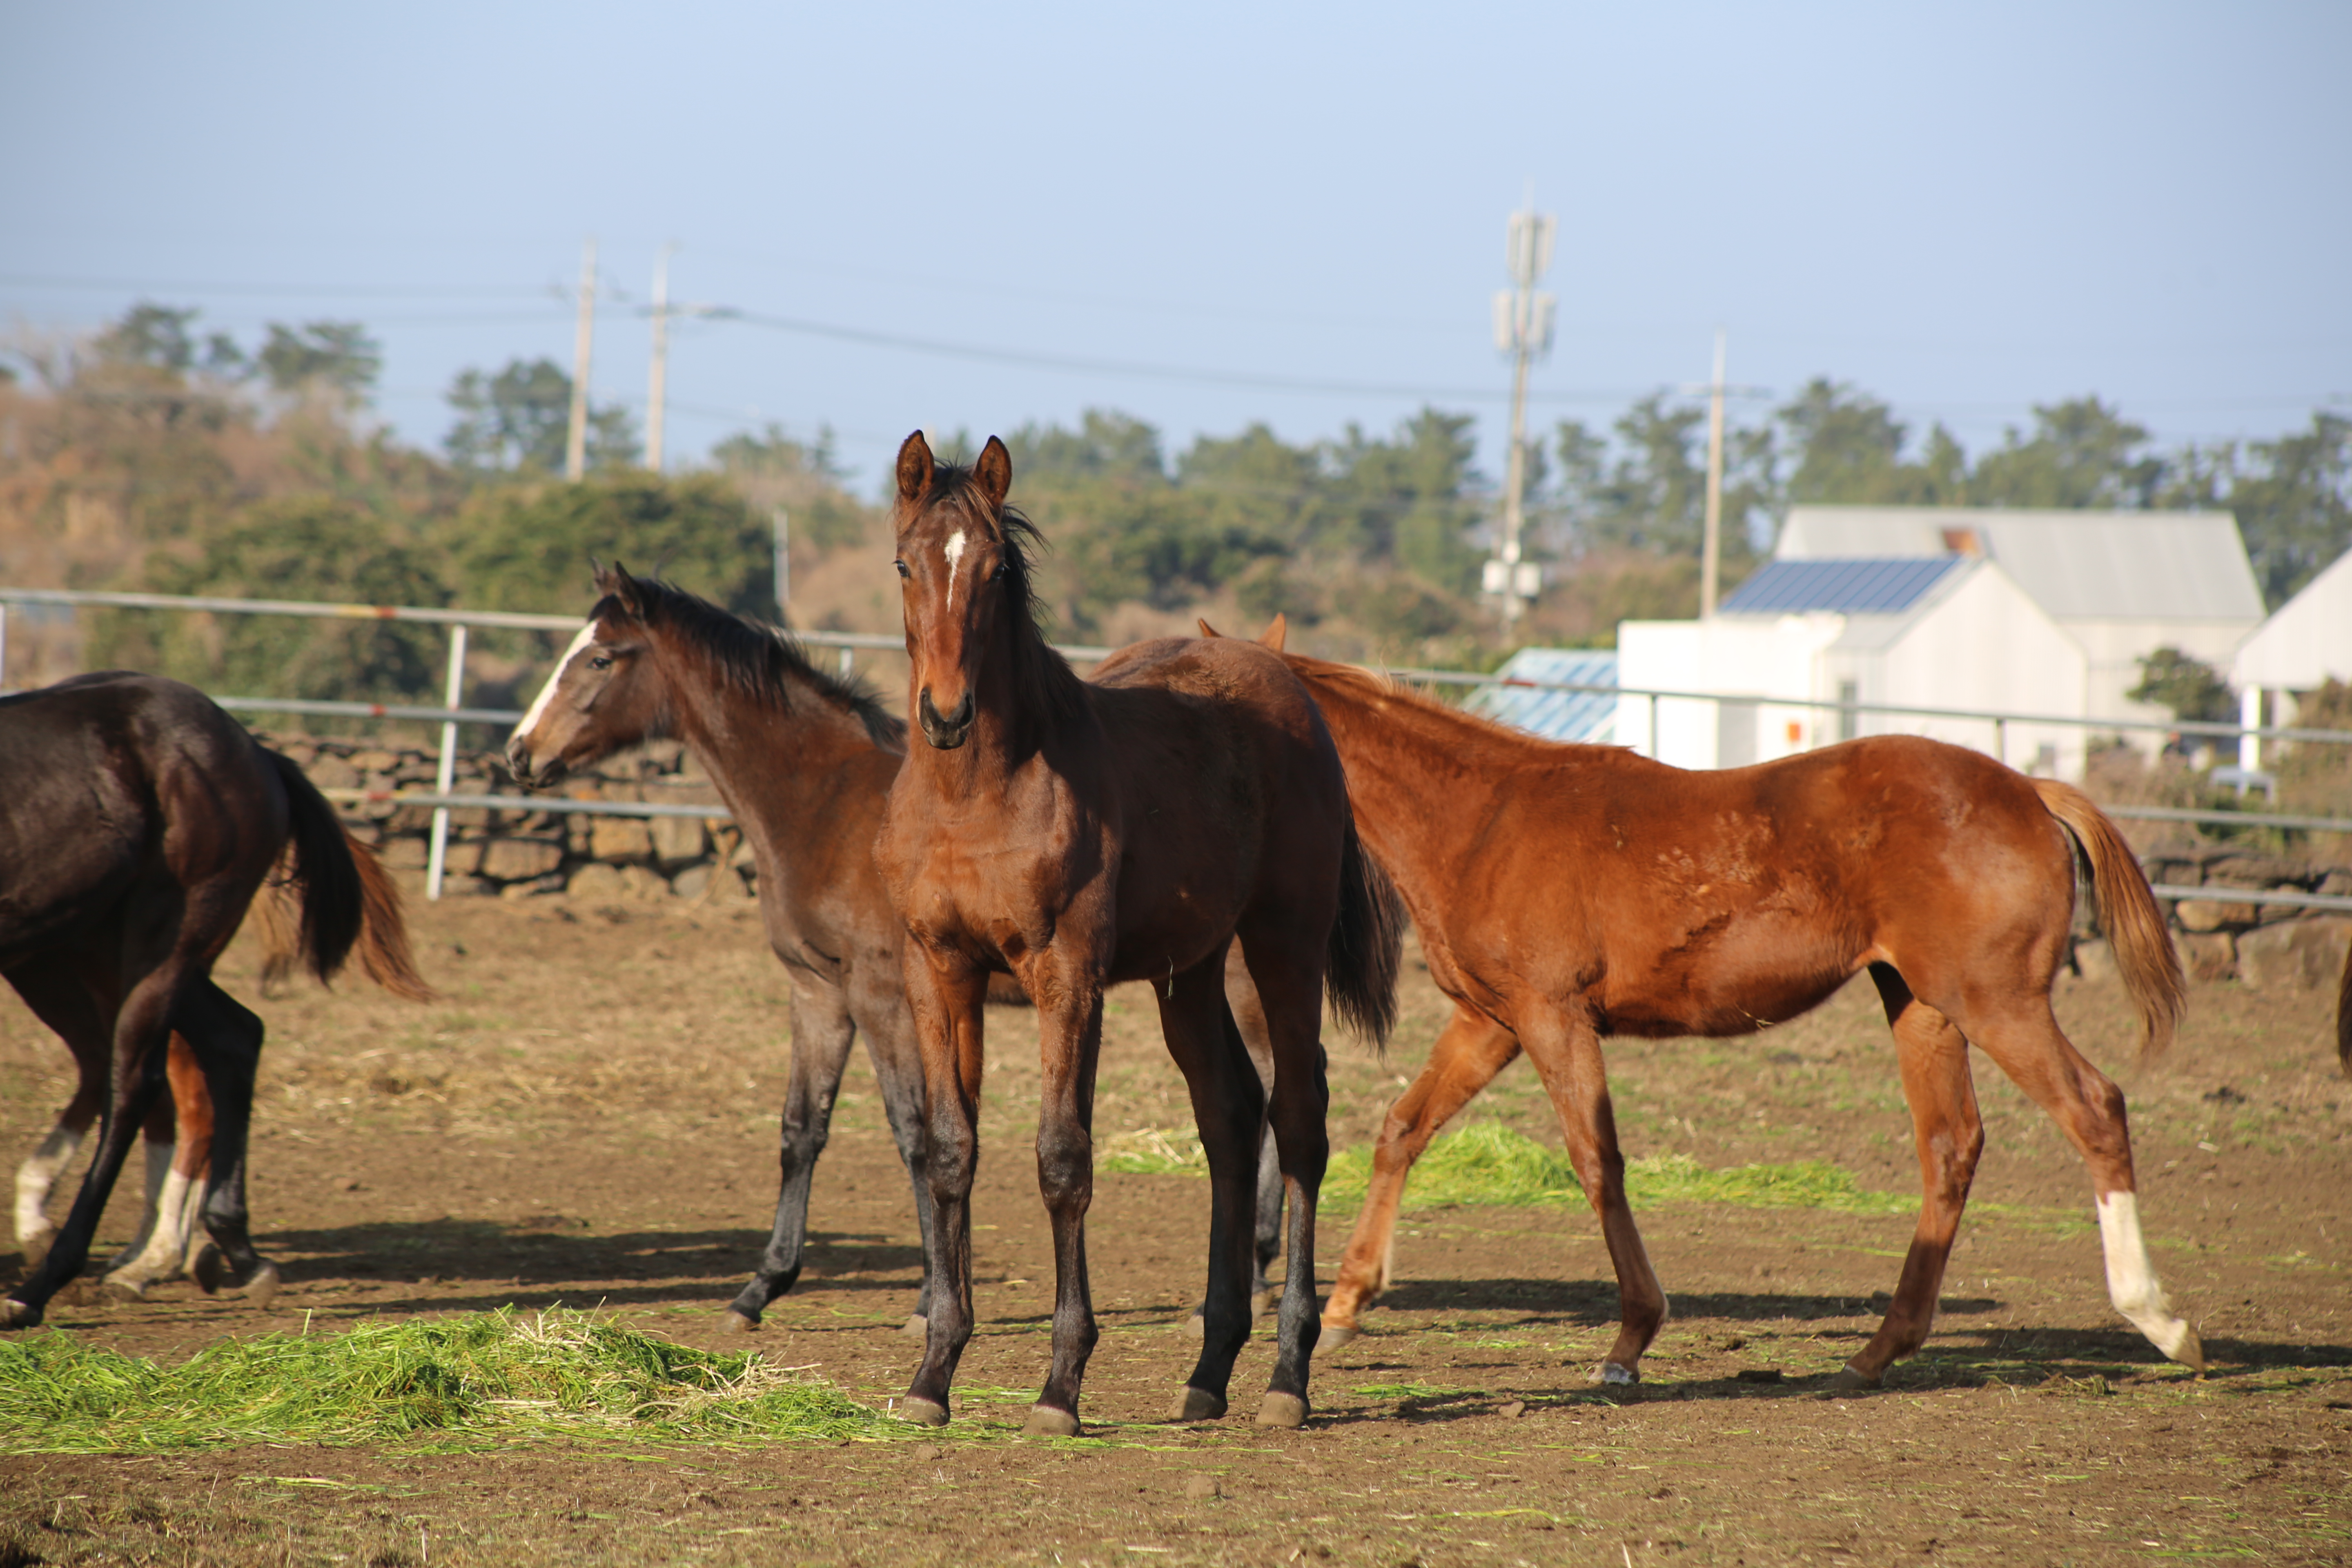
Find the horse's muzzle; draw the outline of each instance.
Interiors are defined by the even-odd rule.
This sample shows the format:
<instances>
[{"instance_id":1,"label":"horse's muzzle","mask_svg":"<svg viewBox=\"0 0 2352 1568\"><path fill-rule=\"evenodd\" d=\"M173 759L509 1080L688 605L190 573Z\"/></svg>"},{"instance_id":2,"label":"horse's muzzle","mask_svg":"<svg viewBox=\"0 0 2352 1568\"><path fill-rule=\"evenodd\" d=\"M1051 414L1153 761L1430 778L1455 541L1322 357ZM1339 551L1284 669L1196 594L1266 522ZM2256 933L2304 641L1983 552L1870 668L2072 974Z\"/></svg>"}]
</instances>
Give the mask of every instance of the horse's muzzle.
<instances>
[{"instance_id":1,"label":"horse's muzzle","mask_svg":"<svg viewBox=\"0 0 2352 1568\"><path fill-rule=\"evenodd\" d=\"M510 741L505 753L506 762L516 783L525 789L543 787L556 781L563 771L562 763L551 757L535 771L530 751L517 741Z\"/></svg>"},{"instance_id":2,"label":"horse's muzzle","mask_svg":"<svg viewBox=\"0 0 2352 1568\"><path fill-rule=\"evenodd\" d=\"M968 739L976 711L975 695L969 688L953 713L942 716L933 704L929 687L924 687L919 696L919 719L926 738L935 749L956 750Z\"/></svg>"}]
</instances>

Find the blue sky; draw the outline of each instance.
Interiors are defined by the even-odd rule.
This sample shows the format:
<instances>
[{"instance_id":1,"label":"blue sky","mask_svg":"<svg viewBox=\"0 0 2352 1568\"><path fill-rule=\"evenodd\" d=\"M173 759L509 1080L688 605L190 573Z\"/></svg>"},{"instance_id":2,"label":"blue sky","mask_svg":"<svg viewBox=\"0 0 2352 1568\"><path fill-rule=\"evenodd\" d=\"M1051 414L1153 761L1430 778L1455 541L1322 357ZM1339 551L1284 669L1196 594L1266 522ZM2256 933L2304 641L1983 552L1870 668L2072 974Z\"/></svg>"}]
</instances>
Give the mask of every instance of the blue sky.
<instances>
[{"instance_id":1,"label":"blue sky","mask_svg":"<svg viewBox=\"0 0 2352 1568\"><path fill-rule=\"evenodd\" d=\"M1825 372L1886 396L1917 427L1941 418L1979 451L2040 402L2096 391L2168 439L2269 435L2352 400L2352 5L2330 5L1427 6L412 5L110 5L0 10L0 319L23 331L82 330L142 297L204 307L204 322L253 338L265 320L362 319L387 348L381 414L407 439L436 443L450 420L441 395L459 369L572 352L567 289L592 233L617 289L600 319L596 393L643 405L652 258L673 240L676 296L858 332L1097 364L1081 370L922 353L728 321L685 326L672 357L672 448L689 454L756 420L834 428L865 486L909 427L985 432L1115 406L1160 425L1173 447L1262 418L1293 439L1390 426L1424 401L1478 414L1489 471L1497 470L1507 374L1489 343L1487 296L1502 283L1502 225L1528 185L1559 219L1558 348L1535 374L1536 419L1605 420L1643 391L1705 378L1715 328L1730 332L1731 379L1782 395Z\"/></svg>"}]
</instances>

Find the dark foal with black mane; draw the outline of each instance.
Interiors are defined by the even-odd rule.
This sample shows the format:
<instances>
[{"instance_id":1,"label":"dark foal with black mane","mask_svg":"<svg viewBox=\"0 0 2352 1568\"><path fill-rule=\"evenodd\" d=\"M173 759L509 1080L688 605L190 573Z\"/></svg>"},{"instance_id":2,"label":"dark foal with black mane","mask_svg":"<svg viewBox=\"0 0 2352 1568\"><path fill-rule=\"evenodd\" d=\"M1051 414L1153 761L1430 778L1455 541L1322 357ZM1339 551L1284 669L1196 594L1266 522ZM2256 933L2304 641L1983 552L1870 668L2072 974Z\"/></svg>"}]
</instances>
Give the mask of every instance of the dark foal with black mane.
<instances>
[{"instance_id":1,"label":"dark foal with black mane","mask_svg":"<svg viewBox=\"0 0 2352 1568\"><path fill-rule=\"evenodd\" d=\"M751 1279L728 1309L731 1327L756 1329L768 1304L793 1288L803 1268L812 1184L854 1037L862 1035L909 1179L925 1246L925 1280L908 1331L921 1334L930 1308L932 1205L924 1168L925 1130L923 1070L900 972L904 928L887 900L870 853L890 785L905 757L906 728L860 683L817 669L790 633L749 622L681 589L616 568L596 570L597 603L508 746L508 763L520 784L534 789L649 739L676 738L688 749L725 802L756 858L764 931L792 982L791 1053L780 1140L781 1182L771 1239ZM1260 1224L1258 1288L1276 1238L1270 1219ZM1025 1004L1015 981L996 976L991 1001ZM1236 1006L1254 1023L1255 997L1236 964Z\"/></svg>"},{"instance_id":2,"label":"dark foal with black mane","mask_svg":"<svg viewBox=\"0 0 2352 1568\"><path fill-rule=\"evenodd\" d=\"M1210 1256L1201 1355L1179 1402L1177 1419L1222 1416L1234 1363L1249 1331L1250 1217L1266 1098L1227 1002L1223 968L1236 937L1265 1012L1274 1062L1270 1118L1290 1210L1287 1279L1279 1302L1276 1362L1258 1420L1288 1427L1302 1424L1318 1319L1312 1265L1316 1196L1328 1154L1320 1015L1327 973L1336 1009L1364 1033L1383 1037L1393 1016L1402 909L1357 844L1339 756L1310 696L1276 654L1244 642L1167 638L1123 650L1083 682L1036 629L1024 546L1034 532L1008 505L1010 454L992 437L972 468L939 465L919 433L903 443L897 465L896 545L910 663L909 704L924 731L894 781L874 858L908 931L903 973L919 1038L929 1102L935 1289L924 1355L902 1407L911 1421L945 1423L953 1373L972 1330L970 1194L978 1154L974 1120L983 1066L983 996L991 974L1013 973L1038 1010L1043 1081L1035 1157L1057 1262L1051 1370L1027 1426L1034 1433L1074 1434L1084 1368L1097 1339L1083 1237L1093 1178L1092 1106L1105 987L1123 980L1150 982L1170 1051L1185 1075L1212 1176Z\"/></svg>"},{"instance_id":3,"label":"dark foal with black mane","mask_svg":"<svg viewBox=\"0 0 2352 1568\"><path fill-rule=\"evenodd\" d=\"M292 848L291 878L302 894L299 933L270 927L274 959L290 948L324 982L356 946L366 974L398 995L430 998L409 957L397 893L371 854L350 837L324 799L290 761L267 750L199 691L163 679L110 671L0 700L0 972L82 1062L103 1061L108 1087L97 1152L68 1216L37 1268L0 1307L0 1327L37 1325L51 1296L79 1274L131 1144L165 1083L168 1037L183 1037L200 1067L214 1116L203 1220L226 1265L216 1283L267 1296L278 1274L252 1247L245 1197L246 1142L263 1025L209 975L281 854Z\"/></svg>"}]
</instances>

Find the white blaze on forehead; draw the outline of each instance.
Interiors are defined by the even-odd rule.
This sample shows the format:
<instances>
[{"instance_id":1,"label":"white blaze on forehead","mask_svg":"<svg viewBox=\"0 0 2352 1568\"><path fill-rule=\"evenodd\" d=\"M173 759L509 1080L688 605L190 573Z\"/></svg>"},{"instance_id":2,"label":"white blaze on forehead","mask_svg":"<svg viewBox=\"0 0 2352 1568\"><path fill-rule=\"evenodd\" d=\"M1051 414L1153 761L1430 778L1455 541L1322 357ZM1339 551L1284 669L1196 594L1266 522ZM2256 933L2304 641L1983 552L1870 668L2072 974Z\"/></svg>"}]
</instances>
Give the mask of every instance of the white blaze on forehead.
<instances>
[{"instance_id":1,"label":"white blaze on forehead","mask_svg":"<svg viewBox=\"0 0 2352 1568\"><path fill-rule=\"evenodd\" d=\"M966 534L959 529L948 538L944 547L945 557L950 566L949 594L952 595L961 560L966 549Z\"/></svg>"},{"instance_id":2,"label":"white blaze on forehead","mask_svg":"<svg viewBox=\"0 0 2352 1568\"><path fill-rule=\"evenodd\" d=\"M593 640L596 623L592 621L583 625L560 658L555 669L528 711L516 732L519 738L528 736L543 716L565 671L573 660Z\"/></svg>"}]
</instances>

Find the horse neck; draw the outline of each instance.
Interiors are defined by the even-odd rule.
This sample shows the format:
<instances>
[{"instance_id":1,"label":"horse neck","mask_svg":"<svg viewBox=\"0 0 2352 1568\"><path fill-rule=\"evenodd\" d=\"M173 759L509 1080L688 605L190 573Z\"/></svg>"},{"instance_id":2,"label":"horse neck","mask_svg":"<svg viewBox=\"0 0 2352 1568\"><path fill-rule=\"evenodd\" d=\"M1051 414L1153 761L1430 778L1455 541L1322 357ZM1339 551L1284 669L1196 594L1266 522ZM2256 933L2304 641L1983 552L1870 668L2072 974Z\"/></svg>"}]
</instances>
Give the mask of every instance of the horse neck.
<instances>
[{"instance_id":1,"label":"horse neck","mask_svg":"<svg viewBox=\"0 0 2352 1568\"><path fill-rule=\"evenodd\" d=\"M824 834L830 815L825 805L838 784L835 776L845 763L878 750L861 718L844 710L812 686L786 675L794 697L789 708L744 689L719 671L701 650L665 636L656 636L656 663L667 683L672 734L692 753L749 838L789 857L793 842L806 834Z\"/></svg>"},{"instance_id":2,"label":"horse neck","mask_svg":"<svg viewBox=\"0 0 2352 1568\"><path fill-rule=\"evenodd\" d=\"M1414 889L1434 887L1446 868L1460 865L1494 810L1497 787L1512 759L1496 754L1500 742L1481 730L1408 700L1366 691L1352 679L1317 679L1312 670L1302 670L1329 728L1346 770L1349 797L1358 828L1371 853L1412 900Z\"/></svg>"}]
</instances>

